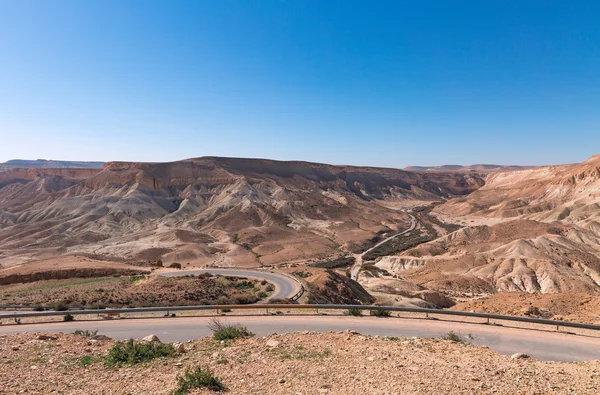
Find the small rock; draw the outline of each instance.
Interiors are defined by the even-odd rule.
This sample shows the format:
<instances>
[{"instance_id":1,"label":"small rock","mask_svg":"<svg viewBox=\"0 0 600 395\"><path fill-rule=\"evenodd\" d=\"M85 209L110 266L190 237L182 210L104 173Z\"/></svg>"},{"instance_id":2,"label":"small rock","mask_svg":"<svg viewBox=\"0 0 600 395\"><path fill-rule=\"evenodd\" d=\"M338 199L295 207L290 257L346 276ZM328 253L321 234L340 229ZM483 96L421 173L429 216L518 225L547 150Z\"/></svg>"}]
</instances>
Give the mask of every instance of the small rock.
<instances>
[{"instance_id":1,"label":"small rock","mask_svg":"<svg viewBox=\"0 0 600 395\"><path fill-rule=\"evenodd\" d=\"M152 334L147 336L143 338L142 337L142 341L150 342L154 342L161 343L160 339L159 339L156 335Z\"/></svg>"},{"instance_id":2,"label":"small rock","mask_svg":"<svg viewBox=\"0 0 600 395\"><path fill-rule=\"evenodd\" d=\"M19 351L19 347L17 346L13 346L12 349L14 351Z\"/></svg>"},{"instance_id":3,"label":"small rock","mask_svg":"<svg viewBox=\"0 0 600 395\"><path fill-rule=\"evenodd\" d=\"M275 347L279 347L281 343L282 342L273 339L269 339L266 344L268 348L269 347L273 348Z\"/></svg>"},{"instance_id":4,"label":"small rock","mask_svg":"<svg viewBox=\"0 0 600 395\"><path fill-rule=\"evenodd\" d=\"M183 343L174 343L173 346L174 347L176 352L182 354L186 352L186 351L185 347Z\"/></svg>"},{"instance_id":5,"label":"small rock","mask_svg":"<svg viewBox=\"0 0 600 395\"><path fill-rule=\"evenodd\" d=\"M510 356L512 357L510 358L515 359L526 359L530 358L530 356L526 354L522 353L516 353Z\"/></svg>"},{"instance_id":6,"label":"small rock","mask_svg":"<svg viewBox=\"0 0 600 395\"><path fill-rule=\"evenodd\" d=\"M38 367L34 365L29 368L32 370L37 370L38 368Z\"/></svg>"},{"instance_id":7,"label":"small rock","mask_svg":"<svg viewBox=\"0 0 600 395\"><path fill-rule=\"evenodd\" d=\"M57 340L57 337L46 335L42 335L44 334L40 335L39 335L37 339L40 340Z\"/></svg>"},{"instance_id":8,"label":"small rock","mask_svg":"<svg viewBox=\"0 0 600 395\"><path fill-rule=\"evenodd\" d=\"M360 333L354 330L349 329L345 332L349 334L357 335Z\"/></svg>"}]
</instances>

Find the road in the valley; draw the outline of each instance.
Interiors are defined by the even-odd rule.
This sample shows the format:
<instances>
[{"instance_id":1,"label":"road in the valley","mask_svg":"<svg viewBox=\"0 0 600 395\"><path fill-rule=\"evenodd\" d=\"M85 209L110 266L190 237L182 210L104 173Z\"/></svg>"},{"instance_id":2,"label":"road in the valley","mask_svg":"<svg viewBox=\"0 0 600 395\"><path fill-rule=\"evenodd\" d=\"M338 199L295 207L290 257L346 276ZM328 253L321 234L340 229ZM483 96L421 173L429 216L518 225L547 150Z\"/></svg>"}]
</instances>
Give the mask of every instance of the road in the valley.
<instances>
[{"instance_id":1,"label":"road in the valley","mask_svg":"<svg viewBox=\"0 0 600 395\"><path fill-rule=\"evenodd\" d=\"M416 219L412 214L408 214L411 219L411 224L409 228L399 233L393 235L381 241L362 253L360 254L353 254L355 262L351 270L351 278L356 281L362 265L363 261L363 256L368 253L380 246L388 242L393 239L403 235L415 229L417 223Z\"/></svg>"},{"instance_id":2,"label":"road in the valley","mask_svg":"<svg viewBox=\"0 0 600 395\"><path fill-rule=\"evenodd\" d=\"M265 302L270 299L281 298L290 298L296 294L300 289L300 283L292 278L285 275L267 271L238 268L222 269L217 269L180 270L161 273L157 275L168 277L179 277L187 275L197 275L205 273L209 273L214 275L247 277L252 278L263 279L271 283L275 286L275 291Z\"/></svg>"},{"instance_id":3,"label":"road in the valley","mask_svg":"<svg viewBox=\"0 0 600 395\"><path fill-rule=\"evenodd\" d=\"M261 336L273 333L283 333L301 331L314 331L318 332L335 331L339 332L351 329L364 334L384 336L407 337L442 337L452 330L464 336L471 334L475 345L484 345L502 354L509 355L519 352L525 353L537 359L549 361L579 361L600 360L600 338L582 336L559 333L467 323L400 318L353 317L337 316L285 316L232 316L218 317L225 323L238 323L247 327L256 334ZM191 340L210 335L209 324L211 317L177 317L175 318L153 318L99 321L84 321L0 326L0 334L24 332L71 332L77 329L99 330L99 333L117 339L141 338L149 334L156 334L161 340L169 342Z\"/></svg>"}]
</instances>

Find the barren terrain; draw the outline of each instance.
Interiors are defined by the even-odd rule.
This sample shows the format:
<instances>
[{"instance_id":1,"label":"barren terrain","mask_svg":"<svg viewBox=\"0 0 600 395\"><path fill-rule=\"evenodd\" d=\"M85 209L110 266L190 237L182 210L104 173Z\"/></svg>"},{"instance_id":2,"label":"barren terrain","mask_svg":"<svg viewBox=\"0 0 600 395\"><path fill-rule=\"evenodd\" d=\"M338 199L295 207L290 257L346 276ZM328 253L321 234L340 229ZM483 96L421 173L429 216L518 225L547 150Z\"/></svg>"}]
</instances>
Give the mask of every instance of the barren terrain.
<instances>
[{"instance_id":1,"label":"barren terrain","mask_svg":"<svg viewBox=\"0 0 600 395\"><path fill-rule=\"evenodd\" d=\"M108 368L104 361L114 341L106 340L96 341L73 335L58 335L54 338L45 338L37 334L8 335L0 337L0 394L12 394L22 392L37 394L64 392L75 394L120 394L124 391L130 394L168 394L177 387L176 378L188 369L198 366L214 372L231 394L252 393L286 394L293 393L337 394L434 393L498 393L503 394L536 393L563 394L569 393L594 394L600 392L600 366L598 362L574 363L552 363L502 356L484 347L469 346L448 340L380 338L348 333L305 334L293 333L259 338L240 339L232 342L221 342L206 338L183 345L185 353L170 357L164 357L138 365ZM207 389L191 393L211 393Z\"/></svg>"},{"instance_id":2,"label":"barren terrain","mask_svg":"<svg viewBox=\"0 0 600 395\"><path fill-rule=\"evenodd\" d=\"M0 285L0 305L36 306L53 309L57 306L81 306L90 308L105 307L143 307L195 305L234 304L254 303L265 298L274 291L274 285L253 279L205 275L194 277L159 277L155 276L78 278L73 278L58 280L45 280L28 283L18 283L7 285Z\"/></svg>"},{"instance_id":3,"label":"barren terrain","mask_svg":"<svg viewBox=\"0 0 600 395\"><path fill-rule=\"evenodd\" d=\"M578 164L540 167L477 165L468 167L450 166L404 170L265 160L208 157L169 163L106 163L102 169L8 168L0 173L0 267L0 278L4 283L69 277L126 274L123 270L142 271L161 265L236 267L278 266L304 280L312 302L337 303L372 303L445 308L471 300L493 301L496 293L559 294L570 300L600 294L600 155ZM587 319L585 306L553 315ZM74 262L73 272L51 269L58 258ZM105 261L119 271L105 274L93 268ZM521 310L508 306L506 310L521 315ZM350 274L359 284L347 278Z\"/></svg>"}]
</instances>

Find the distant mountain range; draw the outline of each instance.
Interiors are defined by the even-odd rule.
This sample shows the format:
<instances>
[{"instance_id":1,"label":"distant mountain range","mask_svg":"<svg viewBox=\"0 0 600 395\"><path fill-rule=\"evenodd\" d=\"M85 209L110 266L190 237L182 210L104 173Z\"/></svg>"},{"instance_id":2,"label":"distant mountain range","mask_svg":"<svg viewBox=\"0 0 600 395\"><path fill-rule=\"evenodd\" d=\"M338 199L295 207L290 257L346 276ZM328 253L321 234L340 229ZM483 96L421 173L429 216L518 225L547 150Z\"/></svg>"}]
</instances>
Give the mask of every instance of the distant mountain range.
<instances>
[{"instance_id":1,"label":"distant mountain range","mask_svg":"<svg viewBox=\"0 0 600 395\"><path fill-rule=\"evenodd\" d=\"M5 168L42 168L47 169L70 168L101 169L105 162L76 161L47 160L44 159L30 160L15 159L0 164L0 169Z\"/></svg>"},{"instance_id":2,"label":"distant mountain range","mask_svg":"<svg viewBox=\"0 0 600 395\"><path fill-rule=\"evenodd\" d=\"M475 164L466 166L460 165L423 166L409 166L404 168L405 171L420 172L471 172L486 173L491 172L514 171L535 168L536 166L501 165L489 164Z\"/></svg>"}]
</instances>

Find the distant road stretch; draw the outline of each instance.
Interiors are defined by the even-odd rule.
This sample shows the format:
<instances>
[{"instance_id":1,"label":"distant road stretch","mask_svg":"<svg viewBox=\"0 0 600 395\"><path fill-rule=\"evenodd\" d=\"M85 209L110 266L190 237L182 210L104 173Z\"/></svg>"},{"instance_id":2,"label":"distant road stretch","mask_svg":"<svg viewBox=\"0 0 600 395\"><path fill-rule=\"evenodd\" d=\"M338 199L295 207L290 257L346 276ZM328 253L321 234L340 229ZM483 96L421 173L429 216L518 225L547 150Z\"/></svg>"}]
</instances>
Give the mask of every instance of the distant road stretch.
<instances>
[{"instance_id":1,"label":"distant road stretch","mask_svg":"<svg viewBox=\"0 0 600 395\"><path fill-rule=\"evenodd\" d=\"M273 273L267 271L232 268L230 269L222 269L217 269L180 270L171 272L159 273L158 276L171 277L179 277L187 275L197 275L205 273L209 273L215 275L231 276L250 277L263 279L275 285L275 291L265 302L269 299L280 298L290 298L296 294L300 289L299 283L291 278L281 274Z\"/></svg>"},{"instance_id":2,"label":"distant road stretch","mask_svg":"<svg viewBox=\"0 0 600 395\"><path fill-rule=\"evenodd\" d=\"M509 355L519 352L525 353L539 360L554 361L581 361L600 360L600 338L586 337L553 332L548 332L466 323L399 318L353 317L334 316L230 316L218 317L224 322L244 325L257 335L262 336L274 333L284 333L300 331L314 331L318 332L354 330L364 334L401 337L443 337L451 330L464 336L471 333L474 345L484 345L502 354ZM177 317L98 321L84 321L0 326L0 334L27 332L62 332L69 333L77 329L99 330L99 333L117 339L141 338L149 334L156 334L161 340L169 342L193 340L212 334L207 325L212 317Z\"/></svg>"}]
</instances>

